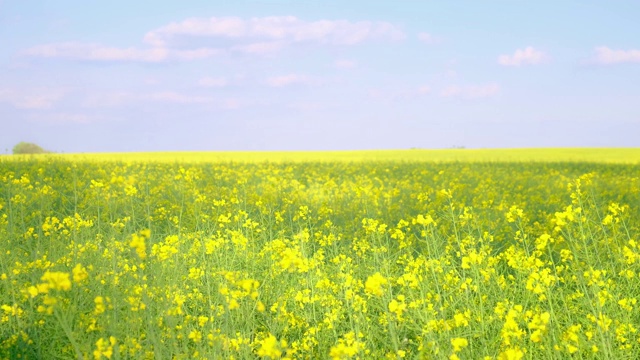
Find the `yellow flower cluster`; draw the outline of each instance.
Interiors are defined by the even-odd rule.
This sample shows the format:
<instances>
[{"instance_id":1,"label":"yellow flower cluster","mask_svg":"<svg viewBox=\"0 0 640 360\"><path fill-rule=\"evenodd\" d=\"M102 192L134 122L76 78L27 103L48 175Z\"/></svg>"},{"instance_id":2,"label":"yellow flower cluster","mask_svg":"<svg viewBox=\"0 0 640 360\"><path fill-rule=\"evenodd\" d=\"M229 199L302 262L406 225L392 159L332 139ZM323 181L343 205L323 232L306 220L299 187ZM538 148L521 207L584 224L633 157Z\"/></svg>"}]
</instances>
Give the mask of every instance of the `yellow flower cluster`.
<instances>
[{"instance_id":1,"label":"yellow flower cluster","mask_svg":"<svg viewBox=\"0 0 640 360\"><path fill-rule=\"evenodd\" d=\"M128 245L133 248L140 259L146 259L147 254L146 251L146 241L150 236L150 230L146 229L147 230L143 230L136 234L132 234L131 239Z\"/></svg>"}]
</instances>

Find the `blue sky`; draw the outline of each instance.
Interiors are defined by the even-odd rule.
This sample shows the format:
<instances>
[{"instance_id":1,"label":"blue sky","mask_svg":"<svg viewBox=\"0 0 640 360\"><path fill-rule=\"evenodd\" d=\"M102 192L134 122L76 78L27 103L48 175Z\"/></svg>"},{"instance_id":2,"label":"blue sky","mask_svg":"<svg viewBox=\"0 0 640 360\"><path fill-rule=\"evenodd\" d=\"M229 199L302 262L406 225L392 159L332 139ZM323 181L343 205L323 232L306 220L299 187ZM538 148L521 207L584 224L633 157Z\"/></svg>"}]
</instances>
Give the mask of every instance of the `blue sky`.
<instances>
[{"instance_id":1,"label":"blue sky","mask_svg":"<svg viewBox=\"0 0 640 360\"><path fill-rule=\"evenodd\" d=\"M332 150L363 149L544 147L640 147L640 3L636 1L401 1L289 0L85 2L69 1L0 0L0 154L22 141L35 142L48 149L61 152L216 150Z\"/></svg>"}]
</instances>

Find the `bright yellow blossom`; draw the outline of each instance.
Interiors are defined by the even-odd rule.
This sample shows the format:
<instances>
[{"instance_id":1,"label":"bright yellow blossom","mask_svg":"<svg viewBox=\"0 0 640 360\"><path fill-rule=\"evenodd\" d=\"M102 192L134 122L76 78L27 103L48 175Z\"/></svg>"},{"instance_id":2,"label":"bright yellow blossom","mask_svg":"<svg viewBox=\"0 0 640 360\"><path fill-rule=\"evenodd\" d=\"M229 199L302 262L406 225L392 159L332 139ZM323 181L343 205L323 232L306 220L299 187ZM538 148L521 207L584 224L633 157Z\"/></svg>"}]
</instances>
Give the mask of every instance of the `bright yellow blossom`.
<instances>
[{"instance_id":1,"label":"bright yellow blossom","mask_svg":"<svg viewBox=\"0 0 640 360\"><path fill-rule=\"evenodd\" d=\"M72 284L70 280L69 273L63 272L55 272L46 271L41 278L41 279L46 287L46 289L60 290L64 290L66 291L71 289ZM48 292L46 291L40 291L43 292Z\"/></svg>"},{"instance_id":2,"label":"bright yellow blossom","mask_svg":"<svg viewBox=\"0 0 640 360\"><path fill-rule=\"evenodd\" d=\"M460 351L468 346L468 340L465 338L453 338L450 340L454 352L460 352Z\"/></svg>"},{"instance_id":3,"label":"bright yellow blossom","mask_svg":"<svg viewBox=\"0 0 640 360\"><path fill-rule=\"evenodd\" d=\"M108 340L103 338L98 339L98 340L95 344L97 348L93 351L94 359L96 360L100 360L104 357L108 359L111 359L113 355L113 348L116 344L116 337L110 336Z\"/></svg>"},{"instance_id":4,"label":"bright yellow blossom","mask_svg":"<svg viewBox=\"0 0 640 360\"><path fill-rule=\"evenodd\" d=\"M383 295L384 291L383 292L383 287L388 284L388 280L378 272L368 277L365 283L365 292L372 295L379 296Z\"/></svg>"}]
</instances>

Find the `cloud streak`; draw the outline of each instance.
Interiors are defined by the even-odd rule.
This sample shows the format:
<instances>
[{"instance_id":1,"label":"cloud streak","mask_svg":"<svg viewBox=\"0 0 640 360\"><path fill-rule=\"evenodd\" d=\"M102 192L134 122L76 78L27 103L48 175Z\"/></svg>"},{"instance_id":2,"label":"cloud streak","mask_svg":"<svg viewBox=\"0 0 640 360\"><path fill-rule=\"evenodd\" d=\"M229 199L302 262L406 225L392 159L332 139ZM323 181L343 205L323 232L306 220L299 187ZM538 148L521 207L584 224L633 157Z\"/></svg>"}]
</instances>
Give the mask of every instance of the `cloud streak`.
<instances>
[{"instance_id":1,"label":"cloud streak","mask_svg":"<svg viewBox=\"0 0 640 360\"><path fill-rule=\"evenodd\" d=\"M41 113L31 114L29 117L30 120L35 122L57 124L87 124L99 121L103 119L102 117L92 116L85 114L77 113L55 112L51 113L47 112L44 113L40 112Z\"/></svg>"},{"instance_id":2,"label":"cloud streak","mask_svg":"<svg viewBox=\"0 0 640 360\"><path fill-rule=\"evenodd\" d=\"M55 58L85 61L114 62L134 62L155 63L164 62L170 60L183 60L187 61L208 58L222 53L220 49L206 48L199 48L187 50L178 50L159 47L142 49L132 47L126 48L111 47L93 43L66 42L62 43L55 43L35 46L23 51L23 55L45 58Z\"/></svg>"},{"instance_id":3,"label":"cloud streak","mask_svg":"<svg viewBox=\"0 0 640 360\"><path fill-rule=\"evenodd\" d=\"M537 50L531 46L529 46L523 49L518 49L511 55L500 55L498 58L498 62L500 65L518 67L524 65L532 65L539 64L545 61L547 57L542 51Z\"/></svg>"},{"instance_id":4,"label":"cloud streak","mask_svg":"<svg viewBox=\"0 0 640 360\"><path fill-rule=\"evenodd\" d=\"M405 38L405 34L395 26L386 22L376 22L366 21L352 22L345 20L328 20L306 21L293 16L272 16L268 17L256 17L248 19L233 17L190 18L179 22L175 22L151 31L144 36L145 42L154 46L167 46L181 37L218 38L237 40L249 40L251 44L259 44L277 42L288 43L316 43L334 45L353 45L368 40L376 39L391 40L401 40Z\"/></svg>"},{"instance_id":5,"label":"cloud streak","mask_svg":"<svg viewBox=\"0 0 640 360\"><path fill-rule=\"evenodd\" d=\"M340 69L352 69L357 67L358 63L357 62L353 60L342 59L340 60L336 60L334 63L334 67Z\"/></svg>"},{"instance_id":6,"label":"cloud streak","mask_svg":"<svg viewBox=\"0 0 640 360\"><path fill-rule=\"evenodd\" d=\"M426 44L436 44L442 41L438 38L429 33L424 32L420 32L417 36L418 40Z\"/></svg>"},{"instance_id":7,"label":"cloud streak","mask_svg":"<svg viewBox=\"0 0 640 360\"><path fill-rule=\"evenodd\" d=\"M9 89L0 90L0 102L5 102L10 104L16 108L20 109L37 110L50 109L66 95L67 91L63 89L33 89L27 92Z\"/></svg>"},{"instance_id":8,"label":"cloud streak","mask_svg":"<svg viewBox=\"0 0 640 360\"><path fill-rule=\"evenodd\" d=\"M193 94L170 91L158 91L156 92L143 93L121 92L106 93L89 96L85 99L82 106L86 108L118 107L129 104L138 104L142 102L151 103L157 103L179 105L193 105L208 106L220 109L237 109L247 103L235 98Z\"/></svg>"},{"instance_id":9,"label":"cloud streak","mask_svg":"<svg viewBox=\"0 0 640 360\"><path fill-rule=\"evenodd\" d=\"M310 85L316 83L313 79L308 76L300 74L288 74L286 75L276 76L270 77L266 79L266 85L273 87L283 87L293 85Z\"/></svg>"},{"instance_id":10,"label":"cloud streak","mask_svg":"<svg viewBox=\"0 0 640 360\"><path fill-rule=\"evenodd\" d=\"M267 55L276 53L288 47L298 44L311 44L331 46L350 46L371 40L398 41L405 38L404 32L397 27L386 22L331 20L305 21L293 16L273 16L271 17L257 17L246 19L234 17L191 18L178 22L174 22L147 32L143 38L145 47L124 47L110 46L96 43L64 42L38 45L22 51L22 55L33 57L102 62L128 62L157 63L171 61L188 61L211 58L219 55L237 53L251 55ZM200 46L194 46L193 42L198 42Z\"/></svg>"},{"instance_id":11,"label":"cloud streak","mask_svg":"<svg viewBox=\"0 0 640 360\"><path fill-rule=\"evenodd\" d=\"M640 50L630 49L632 50L615 50L605 46L595 48L596 55L595 60L598 64L608 65L626 63L640 63Z\"/></svg>"}]
</instances>

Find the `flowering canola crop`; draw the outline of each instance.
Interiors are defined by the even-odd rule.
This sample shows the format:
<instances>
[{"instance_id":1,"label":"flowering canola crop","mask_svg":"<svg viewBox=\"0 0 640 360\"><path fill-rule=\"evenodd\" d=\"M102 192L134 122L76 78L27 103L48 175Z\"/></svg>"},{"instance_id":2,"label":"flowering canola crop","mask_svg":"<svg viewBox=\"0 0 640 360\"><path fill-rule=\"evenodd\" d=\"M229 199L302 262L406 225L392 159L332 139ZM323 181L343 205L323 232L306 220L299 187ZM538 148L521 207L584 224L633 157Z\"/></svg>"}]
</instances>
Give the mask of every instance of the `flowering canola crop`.
<instances>
[{"instance_id":1,"label":"flowering canola crop","mask_svg":"<svg viewBox=\"0 0 640 360\"><path fill-rule=\"evenodd\" d=\"M640 286L640 165L575 162L514 162L385 160L369 161L138 161L75 159L44 157L0 162L0 358L172 359L403 359L632 358L640 352Z\"/></svg>"}]
</instances>

